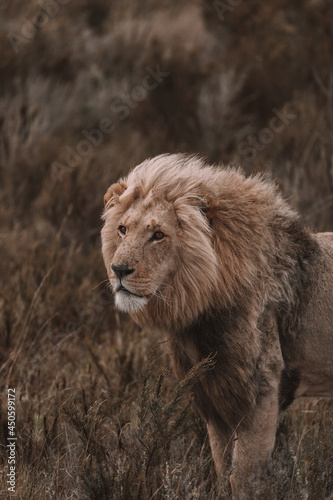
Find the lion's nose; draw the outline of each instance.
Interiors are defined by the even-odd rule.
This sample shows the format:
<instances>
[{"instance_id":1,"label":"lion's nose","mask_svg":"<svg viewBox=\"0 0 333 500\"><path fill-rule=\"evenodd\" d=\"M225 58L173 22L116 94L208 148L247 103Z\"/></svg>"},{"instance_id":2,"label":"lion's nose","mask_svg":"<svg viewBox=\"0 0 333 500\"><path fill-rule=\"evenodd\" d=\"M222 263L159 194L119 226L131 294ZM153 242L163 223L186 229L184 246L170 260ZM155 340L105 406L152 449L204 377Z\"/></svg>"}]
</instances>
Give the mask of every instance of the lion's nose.
<instances>
[{"instance_id":1,"label":"lion's nose","mask_svg":"<svg viewBox=\"0 0 333 500\"><path fill-rule=\"evenodd\" d=\"M135 269L131 269L127 266L129 265L113 265L112 263L111 267L114 272L119 279L121 279L133 273Z\"/></svg>"}]
</instances>

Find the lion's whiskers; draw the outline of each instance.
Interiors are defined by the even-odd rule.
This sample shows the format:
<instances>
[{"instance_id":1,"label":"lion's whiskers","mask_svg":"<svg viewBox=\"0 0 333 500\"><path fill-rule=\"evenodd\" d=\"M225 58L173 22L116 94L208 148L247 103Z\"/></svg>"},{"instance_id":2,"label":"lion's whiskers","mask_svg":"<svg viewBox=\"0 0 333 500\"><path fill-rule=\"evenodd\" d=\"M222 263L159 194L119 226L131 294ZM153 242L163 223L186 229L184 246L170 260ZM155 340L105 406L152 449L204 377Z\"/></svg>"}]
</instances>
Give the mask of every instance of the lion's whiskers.
<instances>
[{"instance_id":1,"label":"lion's whiskers","mask_svg":"<svg viewBox=\"0 0 333 500\"><path fill-rule=\"evenodd\" d=\"M167 302L172 303L180 302L179 301L178 292L170 285L166 283L160 282L156 282L155 284L160 285L154 293L155 296L157 296L167 303ZM160 288L163 286L168 287L174 292L175 296L174 298L164 296ZM157 292L159 292L159 295L157 295ZM153 285L154 283L154 281L152 281Z\"/></svg>"},{"instance_id":2,"label":"lion's whiskers","mask_svg":"<svg viewBox=\"0 0 333 500\"><path fill-rule=\"evenodd\" d=\"M162 295L161 291L158 289L152 293L151 296L157 297L159 299L163 301L166 305L171 306L172 306L172 304L177 302L177 300L171 299L166 297Z\"/></svg>"},{"instance_id":3,"label":"lion's whiskers","mask_svg":"<svg viewBox=\"0 0 333 500\"><path fill-rule=\"evenodd\" d=\"M159 282L155 280L152 279L151 281L150 279L151 283L158 285L160 287L165 287L170 288L177 296L178 294L178 293L176 289L167 283L163 282Z\"/></svg>"},{"instance_id":4,"label":"lion's whiskers","mask_svg":"<svg viewBox=\"0 0 333 500\"><path fill-rule=\"evenodd\" d=\"M91 289L94 290L104 283L109 282L109 278L108 278L104 280L103 280L96 285L96 286Z\"/></svg>"}]
</instances>

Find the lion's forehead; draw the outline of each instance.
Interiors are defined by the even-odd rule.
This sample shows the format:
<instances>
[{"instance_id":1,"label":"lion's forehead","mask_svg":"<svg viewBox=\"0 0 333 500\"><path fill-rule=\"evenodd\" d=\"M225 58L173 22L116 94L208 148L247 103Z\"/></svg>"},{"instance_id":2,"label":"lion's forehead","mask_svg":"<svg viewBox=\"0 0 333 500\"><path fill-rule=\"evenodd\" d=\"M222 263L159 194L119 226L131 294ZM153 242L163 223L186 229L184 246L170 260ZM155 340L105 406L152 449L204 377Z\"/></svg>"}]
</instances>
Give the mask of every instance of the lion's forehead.
<instances>
[{"instance_id":1,"label":"lion's forehead","mask_svg":"<svg viewBox=\"0 0 333 500\"><path fill-rule=\"evenodd\" d=\"M173 208L170 204L154 202L151 200L142 199L144 200L138 200L125 211L121 218L121 223L129 227L135 227L139 229L153 230L157 229L177 227L177 219Z\"/></svg>"}]
</instances>

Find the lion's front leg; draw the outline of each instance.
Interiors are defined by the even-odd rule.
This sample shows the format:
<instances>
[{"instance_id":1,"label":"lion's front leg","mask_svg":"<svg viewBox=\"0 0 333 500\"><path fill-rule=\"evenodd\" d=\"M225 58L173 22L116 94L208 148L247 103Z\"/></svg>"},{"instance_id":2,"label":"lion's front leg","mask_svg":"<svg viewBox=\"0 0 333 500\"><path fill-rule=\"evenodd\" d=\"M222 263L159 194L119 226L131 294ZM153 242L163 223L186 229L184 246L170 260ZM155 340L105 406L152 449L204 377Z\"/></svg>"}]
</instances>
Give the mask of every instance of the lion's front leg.
<instances>
[{"instance_id":1,"label":"lion's front leg","mask_svg":"<svg viewBox=\"0 0 333 500\"><path fill-rule=\"evenodd\" d=\"M233 446L233 442L235 437L231 431L227 432L220 427L217 422L212 420L207 423L207 427L209 438L210 445L215 467L218 476L221 476L222 472L226 470L226 467L231 465L231 455Z\"/></svg>"},{"instance_id":2,"label":"lion's front leg","mask_svg":"<svg viewBox=\"0 0 333 500\"><path fill-rule=\"evenodd\" d=\"M274 446L279 411L278 396L277 388L263 398L256 408L252 420L249 425L239 428L237 432L237 439L235 443L233 455L233 471L231 477L231 483L233 494L235 498L242 498L242 492L244 495L255 486L256 481L266 474L266 468Z\"/></svg>"}]
</instances>

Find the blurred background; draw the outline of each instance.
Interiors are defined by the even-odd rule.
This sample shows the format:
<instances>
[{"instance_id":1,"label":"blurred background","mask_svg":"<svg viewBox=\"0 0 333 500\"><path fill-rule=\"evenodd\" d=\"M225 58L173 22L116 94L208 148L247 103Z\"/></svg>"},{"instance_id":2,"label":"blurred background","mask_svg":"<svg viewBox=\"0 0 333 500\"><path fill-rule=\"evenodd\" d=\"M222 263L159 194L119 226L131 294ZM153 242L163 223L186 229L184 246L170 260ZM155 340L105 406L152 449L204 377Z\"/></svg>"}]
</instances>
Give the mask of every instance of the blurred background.
<instances>
[{"instance_id":1,"label":"blurred background","mask_svg":"<svg viewBox=\"0 0 333 500\"><path fill-rule=\"evenodd\" d=\"M199 152L211 162L240 164L247 173L262 171L277 182L284 195L314 231L333 231L333 3L325 0L224 0L160 1L114 0L2 0L0 6L0 271L3 285L0 291L0 360L2 424L1 453L6 466L7 408L7 387L16 387L17 429L17 490L21 498L221 498L228 490L217 492L205 430L182 397L175 396L176 382L161 366L168 366L166 348L151 349L160 338L142 331L114 310L100 251L101 214L106 187L144 159L163 152ZM324 498L332 492L333 445L332 406L329 402L313 402L287 412L290 434L281 433L276 459L280 466L261 498ZM5 471L1 476L1 498L8 498ZM151 351L160 361L150 362Z\"/></svg>"}]
</instances>

